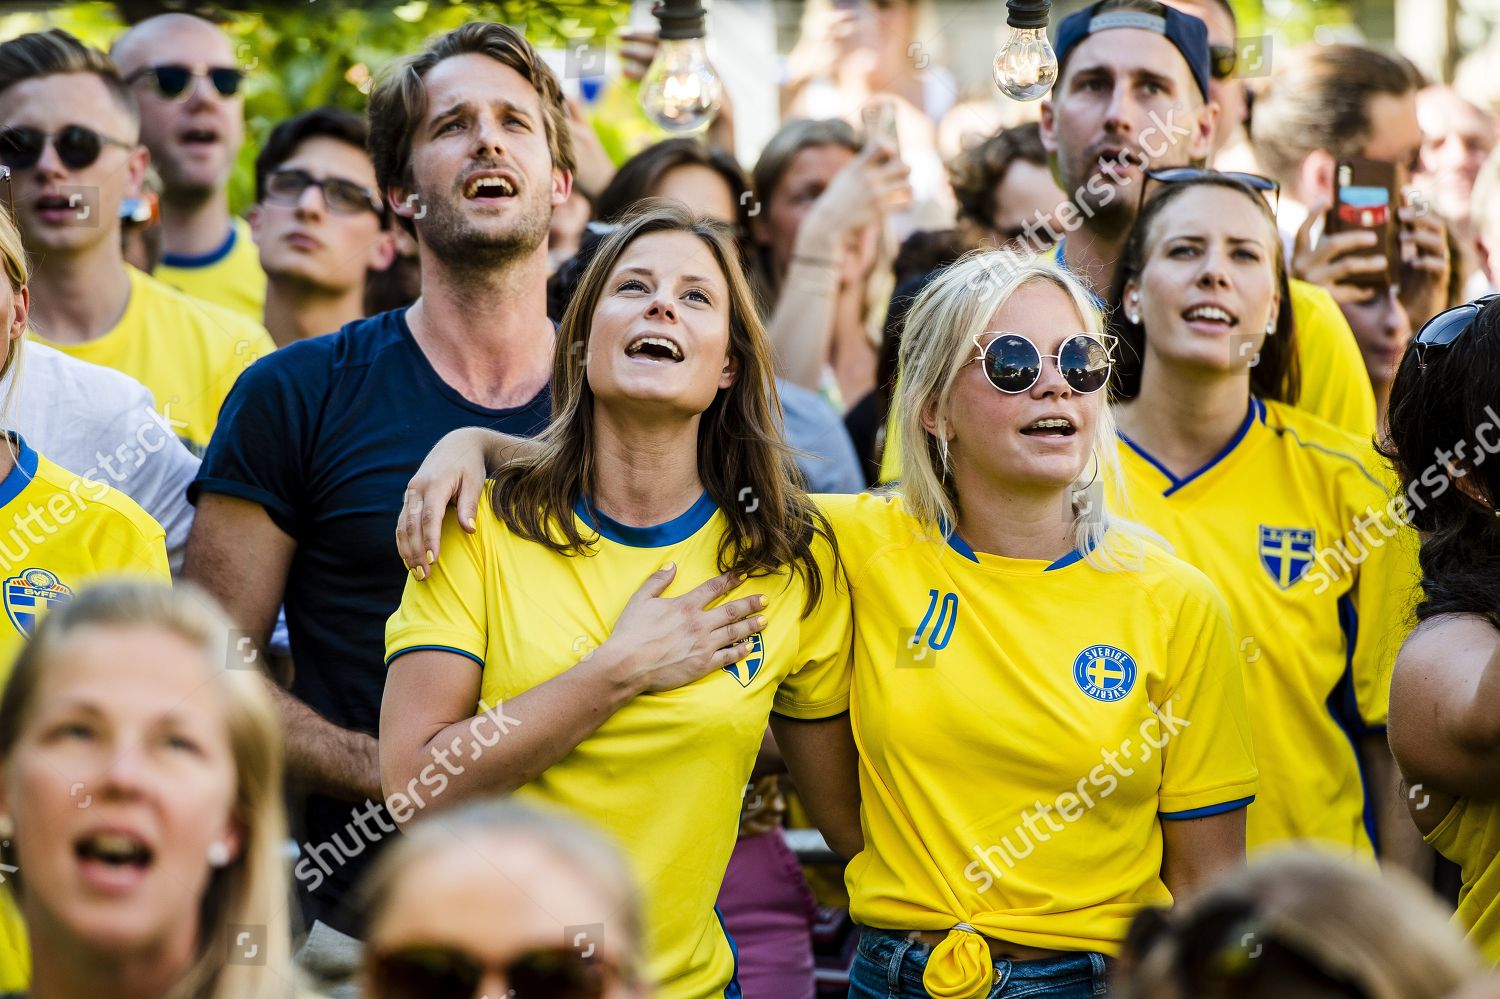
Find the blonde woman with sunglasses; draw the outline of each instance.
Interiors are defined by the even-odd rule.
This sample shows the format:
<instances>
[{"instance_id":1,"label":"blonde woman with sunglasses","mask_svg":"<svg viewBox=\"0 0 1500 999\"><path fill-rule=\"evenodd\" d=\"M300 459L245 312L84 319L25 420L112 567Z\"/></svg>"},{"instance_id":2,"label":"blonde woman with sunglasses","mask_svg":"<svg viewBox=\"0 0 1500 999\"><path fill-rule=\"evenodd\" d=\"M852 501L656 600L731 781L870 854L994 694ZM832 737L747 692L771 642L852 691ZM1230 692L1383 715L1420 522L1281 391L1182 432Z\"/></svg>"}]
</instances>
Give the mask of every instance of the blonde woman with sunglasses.
<instances>
[{"instance_id":1,"label":"blonde woman with sunglasses","mask_svg":"<svg viewBox=\"0 0 1500 999\"><path fill-rule=\"evenodd\" d=\"M1244 809L1256 792L1242 681L1223 600L1204 576L1104 511L1102 484L1117 472L1115 432L1103 389L1111 371L1110 347L1087 293L1076 280L1043 264L1009 268L1007 255L988 252L956 263L919 296L908 321L896 414L904 446L902 485L893 496L821 497L849 577L855 626L850 720L859 750L863 849L846 871L853 917L865 928L852 976L853 997L1095 996L1104 993L1107 967L1136 911L1189 894L1243 859ZM466 430L434 452L414 482L410 510L460 494L459 518L467 517L482 451L505 442ZM418 517L401 547L421 562L432 538ZM801 786L810 802L829 789Z\"/></svg>"}]
</instances>

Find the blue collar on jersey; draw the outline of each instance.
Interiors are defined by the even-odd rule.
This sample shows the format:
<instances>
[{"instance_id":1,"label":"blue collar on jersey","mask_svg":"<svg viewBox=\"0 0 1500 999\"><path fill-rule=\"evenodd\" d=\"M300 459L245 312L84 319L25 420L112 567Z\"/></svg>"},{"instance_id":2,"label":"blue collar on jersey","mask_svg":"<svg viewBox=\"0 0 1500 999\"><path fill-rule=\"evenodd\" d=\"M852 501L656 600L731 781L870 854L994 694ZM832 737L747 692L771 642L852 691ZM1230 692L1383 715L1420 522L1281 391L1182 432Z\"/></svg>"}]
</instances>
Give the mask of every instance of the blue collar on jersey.
<instances>
[{"instance_id":1,"label":"blue collar on jersey","mask_svg":"<svg viewBox=\"0 0 1500 999\"><path fill-rule=\"evenodd\" d=\"M662 524L642 527L623 524L598 511L586 497L580 497L575 503L575 512L578 517L602 536L619 544L637 548L657 548L672 545L689 538L705 525L718 509L706 490L684 513Z\"/></svg>"},{"instance_id":2,"label":"blue collar on jersey","mask_svg":"<svg viewBox=\"0 0 1500 999\"><path fill-rule=\"evenodd\" d=\"M1265 423L1266 407L1264 401L1252 396L1245 419L1223 450L1204 465L1184 478L1179 479L1159 461L1122 432L1118 435L1123 442L1168 479L1171 484L1161 495L1170 496L1210 470L1229 456L1244 439L1255 422Z\"/></svg>"},{"instance_id":3,"label":"blue collar on jersey","mask_svg":"<svg viewBox=\"0 0 1500 999\"><path fill-rule=\"evenodd\" d=\"M236 245L238 232L232 219L229 232L224 242L217 248L201 255L187 255L163 254L161 260L162 265L182 269L191 269L211 266L218 263L229 255Z\"/></svg>"},{"instance_id":4,"label":"blue collar on jersey","mask_svg":"<svg viewBox=\"0 0 1500 999\"><path fill-rule=\"evenodd\" d=\"M949 531L946 522L941 522L939 526L946 538L948 545L955 551L971 562L979 563L980 559L971 546L960 537L956 530ZM1081 560L1084 556L1084 552L1074 549L1045 567L1044 571L1050 571L1067 567Z\"/></svg>"},{"instance_id":5,"label":"blue collar on jersey","mask_svg":"<svg viewBox=\"0 0 1500 999\"><path fill-rule=\"evenodd\" d=\"M17 449L16 465L0 483L0 506L8 504L31 482L36 473L38 465L38 455L25 441L20 434L12 431L10 436L14 439Z\"/></svg>"}]
</instances>

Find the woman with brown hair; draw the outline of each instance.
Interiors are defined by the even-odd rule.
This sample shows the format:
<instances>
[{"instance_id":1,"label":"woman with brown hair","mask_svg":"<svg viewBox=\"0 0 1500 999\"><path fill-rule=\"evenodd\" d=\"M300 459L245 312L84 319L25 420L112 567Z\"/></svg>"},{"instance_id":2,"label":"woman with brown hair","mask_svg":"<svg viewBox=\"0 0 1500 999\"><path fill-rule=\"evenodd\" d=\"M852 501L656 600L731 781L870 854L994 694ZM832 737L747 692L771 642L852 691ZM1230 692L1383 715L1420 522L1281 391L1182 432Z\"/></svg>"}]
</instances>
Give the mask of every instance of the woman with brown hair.
<instances>
[{"instance_id":1,"label":"woman with brown hair","mask_svg":"<svg viewBox=\"0 0 1500 999\"><path fill-rule=\"evenodd\" d=\"M694 218L678 206L648 203L607 238L580 284L557 339L552 424L533 442L517 449L486 486L477 517L445 521L442 564L417 569L387 630L388 676L380 728L382 774L392 815L405 824L422 808L510 792L591 819L621 842L646 893L648 973L668 999L718 994L734 981L734 953L712 906L735 838L739 802L768 718L794 777L834 781L844 793L821 798L818 818L846 856L859 848L853 750L847 719L849 611L827 522L798 487L791 454L778 435L767 343L725 227Z\"/></svg>"},{"instance_id":2,"label":"woman with brown hair","mask_svg":"<svg viewBox=\"0 0 1500 999\"><path fill-rule=\"evenodd\" d=\"M0 856L17 893L29 938L34 973L30 994L38 999L288 999L295 994L289 949L281 775L281 731L257 671L225 667L236 661L229 620L203 594L142 581L97 584L51 612L17 661L0 707Z\"/></svg>"}]
</instances>

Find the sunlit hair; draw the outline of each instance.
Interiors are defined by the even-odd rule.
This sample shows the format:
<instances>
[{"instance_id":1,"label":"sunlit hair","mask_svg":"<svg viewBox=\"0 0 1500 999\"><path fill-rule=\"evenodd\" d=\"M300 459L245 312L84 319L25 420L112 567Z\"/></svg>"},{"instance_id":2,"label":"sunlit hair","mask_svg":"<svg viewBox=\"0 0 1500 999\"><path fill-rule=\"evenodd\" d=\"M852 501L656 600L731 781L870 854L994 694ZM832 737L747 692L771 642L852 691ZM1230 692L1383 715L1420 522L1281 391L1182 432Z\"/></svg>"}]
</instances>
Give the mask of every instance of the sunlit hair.
<instances>
[{"instance_id":1,"label":"sunlit hair","mask_svg":"<svg viewBox=\"0 0 1500 999\"><path fill-rule=\"evenodd\" d=\"M1126 283L1133 280L1139 287L1155 242L1155 229L1160 218L1188 191L1206 187L1225 189L1246 197L1258 208L1266 227L1266 242L1280 299L1274 332L1264 338L1257 362L1249 368L1250 390L1255 397L1297 405L1301 387L1294 312L1286 260L1276 221L1264 196L1243 182L1224 174L1211 174L1197 179L1163 184L1151 195L1132 226L1120 254L1118 271L1110 296L1109 329L1119 339L1118 368L1110 389L1116 399L1133 399L1139 394L1147 334L1143 325L1130 322L1123 300Z\"/></svg>"},{"instance_id":2,"label":"sunlit hair","mask_svg":"<svg viewBox=\"0 0 1500 999\"><path fill-rule=\"evenodd\" d=\"M29 281L29 266L19 230L7 207L0 204L0 255L12 295L17 297ZM0 428L10 428L12 410L24 368L24 345L28 337L23 335L9 342L5 360L0 366L0 417ZM0 319L0 335L8 333L10 317L6 315ZM14 443L6 438L7 446L11 447L14 458Z\"/></svg>"},{"instance_id":3,"label":"sunlit hair","mask_svg":"<svg viewBox=\"0 0 1500 999\"><path fill-rule=\"evenodd\" d=\"M585 375L594 315L614 268L629 246L642 237L657 233L686 233L700 240L715 258L728 288L729 356L738 368L732 385L719 390L700 420L696 455L699 477L727 522L718 553L719 569L749 576L772 575L788 569L803 576L809 611L822 595L822 577L811 548L816 533L833 545L832 530L803 490L791 449L783 441L768 339L755 307L727 226L694 215L676 201L648 198L605 239L583 276L563 318L556 344L552 384L552 417L548 428L535 438L536 447L495 471L494 505L497 515L516 535L571 555L591 552L572 513L578 500L595 494L595 397ZM747 507L743 495L757 499Z\"/></svg>"},{"instance_id":4,"label":"sunlit hair","mask_svg":"<svg viewBox=\"0 0 1500 999\"><path fill-rule=\"evenodd\" d=\"M934 406L939 430L950 418L954 383L975 353L974 337L985 332L993 315L1021 288L1036 282L1050 283L1068 295L1078 313L1078 330L1100 336L1102 321L1089 293L1076 278L1046 262L999 249L972 252L949 267L919 294L908 315L899 354L900 377L893 408L893 425L901 443L901 477L899 489L908 512L933 530L947 533L956 525L959 502L946 436L927 432L921 419L925 407ZM1073 488L1075 546L1098 568L1114 569L1132 566L1139 529L1107 513L1105 485L1112 482L1115 491L1122 489L1116 426L1106 395L1100 393L1090 459Z\"/></svg>"},{"instance_id":5,"label":"sunlit hair","mask_svg":"<svg viewBox=\"0 0 1500 999\"><path fill-rule=\"evenodd\" d=\"M443 813L440 818L415 823L382 853L360 885L366 939L382 923L402 878L426 855L451 852L457 842L482 860L488 848L498 855L518 841L528 841L545 849L589 883L599 893L602 913L606 913L626 935L626 943L617 950L625 982L634 984L641 975L644 926L639 895L623 855L606 837L571 818L506 802L474 802Z\"/></svg>"},{"instance_id":6,"label":"sunlit hair","mask_svg":"<svg viewBox=\"0 0 1500 999\"><path fill-rule=\"evenodd\" d=\"M232 624L209 596L188 584L169 585L142 581L115 581L96 584L49 612L19 656L0 702L0 767L15 768L17 747L33 713L41 679L67 651L70 642L89 632L151 628L187 641L201 651L202 683L216 688L222 698L238 783L233 814L241 830L241 852L231 863L214 871L200 907L197 952L194 964L163 999L286 999L294 993L287 906L289 888L282 854L287 835L282 799L282 731L262 676L253 670L226 668ZM264 926L263 965L229 964L232 926ZM24 873L12 879L24 894Z\"/></svg>"},{"instance_id":7,"label":"sunlit hair","mask_svg":"<svg viewBox=\"0 0 1500 999\"><path fill-rule=\"evenodd\" d=\"M1480 972L1480 959L1430 891L1403 871L1380 868L1349 858L1303 848L1262 856L1172 911L1147 909L1136 918L1125 940L1126 962L1133 969L1123 984L1122 999L1277 999L1285 995L1316 995L1339 999L1442 999Z\"/></svg>"}]
</instances>

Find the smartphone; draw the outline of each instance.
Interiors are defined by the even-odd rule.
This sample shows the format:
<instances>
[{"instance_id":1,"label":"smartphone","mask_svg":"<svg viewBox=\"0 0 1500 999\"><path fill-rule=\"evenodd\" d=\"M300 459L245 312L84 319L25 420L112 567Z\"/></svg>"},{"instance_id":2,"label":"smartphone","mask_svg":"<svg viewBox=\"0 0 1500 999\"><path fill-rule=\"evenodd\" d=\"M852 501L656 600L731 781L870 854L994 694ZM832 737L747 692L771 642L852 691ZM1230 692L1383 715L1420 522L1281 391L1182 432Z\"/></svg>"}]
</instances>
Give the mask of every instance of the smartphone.
<instances>
[{"instance_id":1,"label":"smartphone","mask_svg":"<svg viewBox=\"0 0 1500 999\"><path fill-rule=\"evenodd\" d=\"M1401 168L1396 163L1351 157L1336 162L1334 203L1326 218L1325 231L1333 233L1355 230L1370 230L1377 234L1377 247L1386 260L1386 273L1369 275L1361 282L1385 287L1397 281L1400 266L1399 223L1397 212L1402 203L1403 178Z\"/></svg>"},{"instance_id":2,"label":"smartphone","mask_svg":"<svg viewBox=\"0 0 1500 999\"><path fill-rule=\"evenodd\" d=\"M864 105L860 112L863 126L863 144L867 147L879 141L893 148L896 156L901 156L897 129L895 104L890 100L876 99Z\"/></svg>"}]
</instances>

